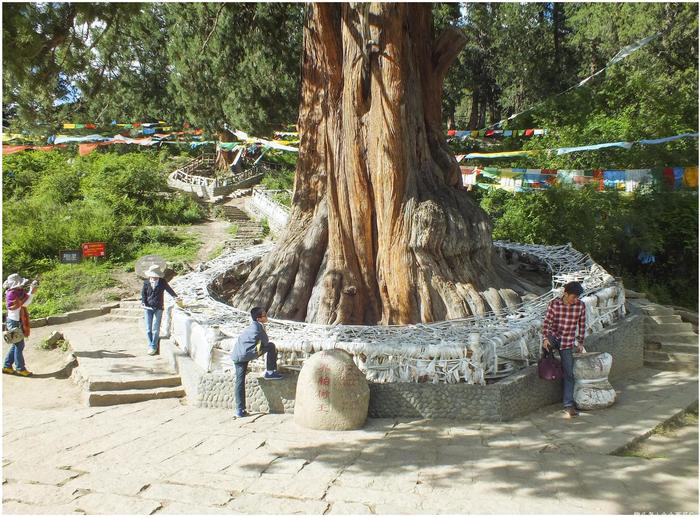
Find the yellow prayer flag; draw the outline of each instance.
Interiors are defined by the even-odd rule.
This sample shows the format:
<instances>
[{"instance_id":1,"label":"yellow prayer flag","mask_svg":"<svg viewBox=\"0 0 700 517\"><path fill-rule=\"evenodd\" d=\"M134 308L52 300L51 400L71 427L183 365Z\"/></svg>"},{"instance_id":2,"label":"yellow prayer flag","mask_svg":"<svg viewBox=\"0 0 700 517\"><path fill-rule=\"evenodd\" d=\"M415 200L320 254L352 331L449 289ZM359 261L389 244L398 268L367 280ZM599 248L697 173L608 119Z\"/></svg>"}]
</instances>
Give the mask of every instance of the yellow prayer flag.
<instances>
[{"instance_id":1,"label":"yellow prayer flag","mask_svg":"<svg viewBox=\"0 0 700 517\"><path fill-rule=\"evenodd\" d=\"M63 126L64 129L75 129L76 125L77 124L71 123L64 123Z\"/></svg>"},{"instance_id":2,"label":"yellow prayer flag","mask_svg":"<svg viewBox=\"0 0 700 517\"><path fill-rule=\"evenodd\" d=\"M686 186L693 188L698 188L698 167L687 167L684 169L683 182Z\"/></svg>"}]
</instances>

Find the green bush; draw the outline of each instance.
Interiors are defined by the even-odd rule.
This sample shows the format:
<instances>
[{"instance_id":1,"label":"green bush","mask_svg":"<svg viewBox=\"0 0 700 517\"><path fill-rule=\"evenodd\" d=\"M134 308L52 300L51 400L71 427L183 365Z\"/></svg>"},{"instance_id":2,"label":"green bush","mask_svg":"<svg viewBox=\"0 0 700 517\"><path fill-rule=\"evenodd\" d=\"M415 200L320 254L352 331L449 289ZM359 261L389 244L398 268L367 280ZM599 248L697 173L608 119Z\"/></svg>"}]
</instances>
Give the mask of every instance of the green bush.
<instances>
[{"instance_id":1,"label":"green bush","mask_svg":"<svg viewBox=\"0 0 700 517\"><path fill-rule=\"evenodd\" d=\"M612 273L623 277L626 284L631 288L647 292L659 302L697 309L698 267L698 205L697 194L692 192L658 192L651 190L640 190L631 195L614 192L598 192L588 187L579 190L566 187L558 187L539 192L513 193L498 189L480 195L480 205L491 217L494 223L493 238L518 242L556 245L570 243L578 250L588 254ZM641 252L655 257L655 263L645 265L640 259Z\"/></svg>"},{"instance_id":2,"label":"green bush","mask_svg":"<svg viewBox=\"0 0 700 517\"><path fill-rule=\"evenodd\" d=\"M116 285L116 281L110 275L109 264L102 262L98 263L88 260L78 264L54 264L53 268L41 275L39 286L32 302L28 307L30 317L37 318L65 312L78 308L87 295Z\"/></svg>"},{"instance_id":3,"label":"green bush","mask_svg":"<svg viewBox=\"0 0 700 517\"><path fill-rule=\"evenodd\" d=\"M266 189L273 190L292 190L293 188L295 172L293 168L287 168L274 169L267 172L261 182L261 183Z\"/></svg>"},{"instance_id":4,"label":"green bush","mask_svg":"<svg viewBox=\"0 0 700 517\"><path fill-rule=\"evenodd\" d=\"M78 248L84 242L101 241L107 244L108 259L119 262L131 260L141 245L157 243L161 248L165 244L162 239L145 236L138 229L141 225L194 223L204 218L204 211L194 200L183 194L171 195L165 192L165 173L160 161L163 156L153 152L111 153L94 153L88 156L77 158L72 154L56 152L25 152L2 157L5 169L3 199L3 271L21 271L27 274L35 274L53 267L61 249Z\"/></svg>"}]
</instances>

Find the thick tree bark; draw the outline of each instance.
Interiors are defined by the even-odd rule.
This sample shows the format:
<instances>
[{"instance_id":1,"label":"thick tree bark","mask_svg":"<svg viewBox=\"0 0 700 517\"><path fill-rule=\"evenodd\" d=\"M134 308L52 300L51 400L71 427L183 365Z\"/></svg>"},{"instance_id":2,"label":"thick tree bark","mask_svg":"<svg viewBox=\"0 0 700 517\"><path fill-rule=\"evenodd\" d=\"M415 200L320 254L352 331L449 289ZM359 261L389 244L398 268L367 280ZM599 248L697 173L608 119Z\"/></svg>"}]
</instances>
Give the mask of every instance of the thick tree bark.
<instances>
[{"instance_id":1,"label":"thick tree bark","mask_svg":"<svg viewBox=\"0 0 700 517\"><path fill-rule=\"evenodd\" d=\"M290 222L276 250L262 261L231 301L238 307L265 306L272 316L330 324L402 324L443 320L484 313L517 302L519 298L510 288L517 283L493 251L489 219L461 187L460 170L445 140L441 126L441 98L443 81L450 64L466 40L455 28L431 41L431 5L421 4L312 4L305 29L301 104L299 123L301 139Z\"/></svg>"},{"instance_id":2,"label":"thick tree bark","mask_svg":"<svg viewBox=\"0 0 700 517\"><path fill-rule=\"evenodd\" d=\"M477 84L472 92L471 107L469 121L467 128L472 129L479 129L483 127L478 125L479 119L479 100L480 96L478 86Z\"/></svg>"},{"instance_id":3,"label":"thick tree bark","mask_svg":"<svg viewBox=\"0 0 700 517\"><path fill-rule=\"evenodd\" d=\"M218 149L216 150L215 169L220 171L228 169L235 157L235 152ZM218 130L218 140L221 142L228 142L235 141L234 134L233 136L229 130Z\"/></svg>"}]
</instances>

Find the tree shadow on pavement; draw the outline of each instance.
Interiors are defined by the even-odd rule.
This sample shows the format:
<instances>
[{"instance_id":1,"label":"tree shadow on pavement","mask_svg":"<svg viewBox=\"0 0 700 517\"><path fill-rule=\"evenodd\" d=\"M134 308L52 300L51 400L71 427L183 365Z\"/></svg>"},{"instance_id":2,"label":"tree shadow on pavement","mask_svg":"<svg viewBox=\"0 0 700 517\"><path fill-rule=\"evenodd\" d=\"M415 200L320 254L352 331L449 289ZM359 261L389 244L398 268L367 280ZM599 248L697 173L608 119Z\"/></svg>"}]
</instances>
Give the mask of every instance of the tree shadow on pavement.
<instances>
[{"instance_id":1,"label":"tree shadow on pavement","mask_svg":"<svg viewBox=\"0 0 700 517\"><path fill-rule=\"evenodd\" d=\"M529 443L521 438L541 431L524 421L513 424L481 424L439 420L399 421L369 420L362 431L331 432L304 430L297 434L270 431L264 446L267 454L251 454L231 466L230 472L237 470L257 471L264 477L271 465L294 468L295 462L306 461L294 476L303 476L304 471L328 473L329 484L371 493L376 490L406 494L405 504L411 506L414 497L420 506L423 497L441 499L440 513L493 513L494 508L501 508L504 513L534 512L575 513L618 513L687 511L697 510L697 461L684 463L607 455L565 444ZM460 507L447 496L456 490L465 495L459 504L472 497L477 501L472 508ZM688 457L697 458L697 433L694 440L676 445L686 450ZM528 512L527 501L534 503ZM494 503L494 496L504 503ZM423 513L417 508L409 513Z\"/></svg>"},{"instance_id":2,"label":"tree shadow on pavement","mask_svg":"<svg viewBox=\"0 0 700 517\"><path fill-rule=\"evenodd\" d=\"M87 352L83 351L79 352L74 352L74 355L79 358L81 357L86 358L93 358L97 359L104 358L131 358L136 357L135 355L121 352L117 352L106 350L98 350L94 351Z\"/></svg>"}]
</instances>

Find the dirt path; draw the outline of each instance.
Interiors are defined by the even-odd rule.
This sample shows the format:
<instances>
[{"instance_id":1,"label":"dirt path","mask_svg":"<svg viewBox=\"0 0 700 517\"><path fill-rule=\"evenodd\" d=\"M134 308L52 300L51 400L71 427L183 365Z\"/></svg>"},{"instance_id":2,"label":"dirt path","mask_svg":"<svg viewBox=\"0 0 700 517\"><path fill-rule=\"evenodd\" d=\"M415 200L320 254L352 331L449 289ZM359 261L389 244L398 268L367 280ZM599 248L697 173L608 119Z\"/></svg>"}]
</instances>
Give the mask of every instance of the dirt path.
<instances>
[{"instance_id":1,"label":"dirt path","mask_svg":"<svg viewBox=\"0 0 700 517\"><path fill-rule=\"evenodd\" d=\"M220 220L209 220L201 224L184 227L176 231L179 231L196 236L202 243L195 262L198 263L209 260L211 253L225 242L233 237L228 231L231 225L230 221Z\"/></svg>"}]
</instances>

